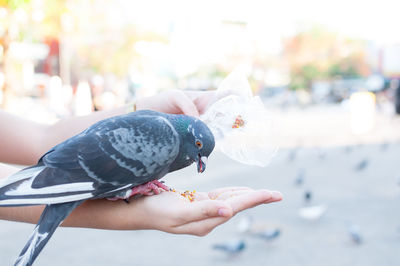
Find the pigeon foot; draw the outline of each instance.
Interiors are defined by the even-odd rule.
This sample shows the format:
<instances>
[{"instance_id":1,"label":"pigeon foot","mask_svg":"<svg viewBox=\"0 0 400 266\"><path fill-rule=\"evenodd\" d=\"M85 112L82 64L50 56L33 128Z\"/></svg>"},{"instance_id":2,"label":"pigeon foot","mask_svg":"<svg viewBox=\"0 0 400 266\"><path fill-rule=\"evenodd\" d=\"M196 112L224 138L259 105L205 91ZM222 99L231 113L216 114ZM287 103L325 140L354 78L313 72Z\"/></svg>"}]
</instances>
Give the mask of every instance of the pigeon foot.
<instances>
[{"instance_id":1,"label":"pigeon foot","mask_svg":"<svg viewBox=\"0 0 400 266\"><path fill-rule=\"evenodd\" d=\"M128 199L134 196L139 195L151 195L156 194L156 195L160 194L160 188L166 191L168 191L171 189L163 183L157 180L154 180L138 186L133 187L132 189L127 191L124 195L120 196L119 195L111 198L107 198L107 199L112 201L121 200L125 200L128 204Z\"/></svg>"}]
</instances>

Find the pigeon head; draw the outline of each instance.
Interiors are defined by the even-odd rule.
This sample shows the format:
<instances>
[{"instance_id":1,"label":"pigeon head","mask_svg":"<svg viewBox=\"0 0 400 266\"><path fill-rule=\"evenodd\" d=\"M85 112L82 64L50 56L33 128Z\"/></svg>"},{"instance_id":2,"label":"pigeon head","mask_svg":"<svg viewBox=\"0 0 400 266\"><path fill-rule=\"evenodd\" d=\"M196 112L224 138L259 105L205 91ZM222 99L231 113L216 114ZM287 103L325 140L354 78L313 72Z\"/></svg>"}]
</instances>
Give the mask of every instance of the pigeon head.
<instances>
[{"instance_id":1,"label":"pigeon head","mask_svg":"<svg viewBox=\"0 0 400 266\"><path fill-rule=\"evenodd\" d=\"M198 173L202 173L206 168L207 159L213 150L215 145L214 136L206 124L200 120L196 118L184 115L173 115L170 120L175 128L181 139L180 146L180 150L178 155L174 162L170 171L175 171L190 165L196 161Z\"/></svg>"}]
</instances>

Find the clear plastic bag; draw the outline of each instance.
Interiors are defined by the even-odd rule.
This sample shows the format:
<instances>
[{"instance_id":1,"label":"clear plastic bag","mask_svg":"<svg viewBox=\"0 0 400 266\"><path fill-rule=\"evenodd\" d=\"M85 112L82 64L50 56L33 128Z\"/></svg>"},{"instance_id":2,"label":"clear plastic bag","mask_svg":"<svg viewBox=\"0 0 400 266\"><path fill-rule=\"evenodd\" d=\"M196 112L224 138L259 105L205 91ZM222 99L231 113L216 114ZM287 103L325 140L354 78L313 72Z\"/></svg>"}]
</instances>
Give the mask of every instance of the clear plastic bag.
<instances>
[{"instance_id":1,"label":"clear plastic bag","mask_svg":"<svg viewBox=\"0 0 400 266\"><path fill-rule=\"evenodd\" d=\"M239 68L231 73L228 77L223 80L217 91L216 101L210 105L205 114L200 118L209 126L215 137L217 145L224 154L233 159L242 163L251 165L264 166L268 165L272 157L277 152L277 146L273 144L274 134L272 117L265 108L260 98L253 96L251 89L246 77Z\"/></svg>"}]
</instances>

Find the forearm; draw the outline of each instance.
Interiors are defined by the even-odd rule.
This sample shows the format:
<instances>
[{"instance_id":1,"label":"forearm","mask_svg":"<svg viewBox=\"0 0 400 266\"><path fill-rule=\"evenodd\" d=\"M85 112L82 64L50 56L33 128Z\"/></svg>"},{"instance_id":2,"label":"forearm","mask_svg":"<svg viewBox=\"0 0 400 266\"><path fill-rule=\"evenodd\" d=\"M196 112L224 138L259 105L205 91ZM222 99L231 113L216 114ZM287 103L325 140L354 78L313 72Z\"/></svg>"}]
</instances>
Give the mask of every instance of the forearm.
<instances>
[{"instance_id":1,"label":"forearm","mask_svg":"<svg viewBox=\"0 0 400 266\"><path fill-rule=\"evenodd\" d=\"M84 202L71 213L62 224L62 226L71 227L78 227L102 229L115 230L137 230L144 229L145 219L145 214L143 214L143 205L140 199L131 200L129 204L123 201L112 201L105 199L99 199L95 200L88 200Z\"/></svg>"},{"instance_id":2,"label":"forearm","mask_svg":"<svg viewBox=\"0 0 400 266\"><path fill-rule=\"evenodd\" d=\"M133 202L129 205L122 201L113 202L103 199L99 200L88 200L74 210L66 219L61 226L103 229L120 230L131 230L144 229L142 225L140 224L141 220L132 218L137 213L139 208L135 206ZM45 206L42 205L38 206L6 207L0 207L0 219L5 220L29 223L36 224Z\"/></svg>"},{"instance_id":3,"label":"forearm","mask_svg":"<svg viewBox=\"0 0 400 266\"><path fill-rule=\"evenodd\" d=\"M40 157L52 147L65 140L79 133L91 125L103 119L114 116L126 113L128 108L126 107L117 108L112 110L95 112L87 116L66 118L59 121L52 125L40 124L5 112L0 110L0 120L3 126L0 132L0 162L24 165L30 165L35 164Z\"/></svg>"},{"instance_id":4,"label":"forearm","mask_svg":"<svg viewBox=\"0 0 400 266\"><path fill-rule=\"evenodd\" d=\"M40 150L42 137L46 129L46 125L40 124L0 110L0 120L1 124L0 137L0 162L16 164L29 164L38 159L40 155L38 151Z\"/></svg>"},{"instance_id":5,"label":"forearm","mask_svg":"<svg viewBox=\"0 0 400 266\"><path fill-rule=\"evenodd\" d=\"M40 153L42 154L52 147L73 136L81 132L90 126L99 121L113 116L121 115L127 113L128 107L124 106L116 109L104 111L97 111L85 116L80 116L67 118L60 120L46 129L44 140L42 144Z\"/></svg>"},{"instance_id":6,"label":"forearm","mask_svg":"<svg viewBox=\"0 0 400 266\"><path fill-rule=\"evenodd\" d=\"M144 218L139 215L141 208L138 203L132 202L129 205L122 201L114 202L103 199L91 200L86 201L76 208L66 219L61 225L67 227L76 227L115 230L134 230L147 229L144 225ZM6 207L0 207L0 220L4 220L29 223L35 224L37 223L44 208L44 204L39 206Z\"/></svg>"}]
</instances>

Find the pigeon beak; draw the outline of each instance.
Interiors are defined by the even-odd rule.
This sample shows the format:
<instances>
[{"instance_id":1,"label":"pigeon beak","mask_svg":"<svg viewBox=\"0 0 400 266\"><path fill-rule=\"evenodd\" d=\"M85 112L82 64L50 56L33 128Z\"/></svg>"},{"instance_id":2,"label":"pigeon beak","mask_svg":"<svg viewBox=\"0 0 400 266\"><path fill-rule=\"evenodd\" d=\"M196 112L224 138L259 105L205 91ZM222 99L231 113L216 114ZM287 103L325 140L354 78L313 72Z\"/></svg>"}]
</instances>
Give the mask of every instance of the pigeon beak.
<instances>
[{"instance_id":1,"label":"pigeon beak","mask_svg":"<svg viewBox=\"0 0 400 266\"><path fill-rule=\"evenodd\" d=\"M201 156L199 153L198 158L197 165L197 169L198 173L202 173L204 172L206 168L206 164L208 159L206 156Z\"/></svg>"}]
</instances>

